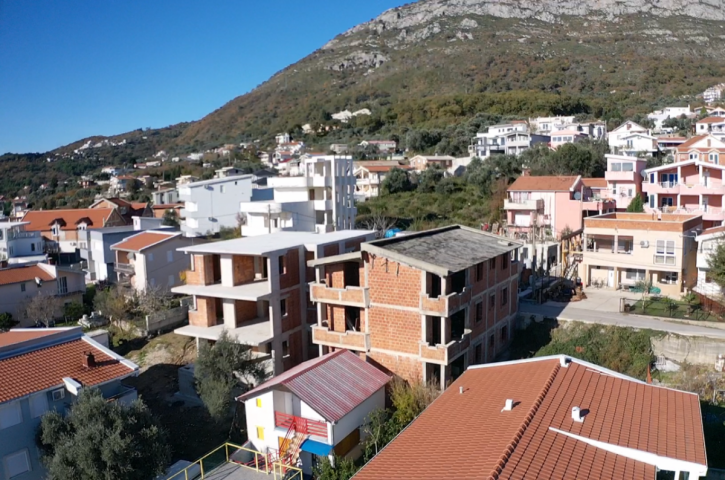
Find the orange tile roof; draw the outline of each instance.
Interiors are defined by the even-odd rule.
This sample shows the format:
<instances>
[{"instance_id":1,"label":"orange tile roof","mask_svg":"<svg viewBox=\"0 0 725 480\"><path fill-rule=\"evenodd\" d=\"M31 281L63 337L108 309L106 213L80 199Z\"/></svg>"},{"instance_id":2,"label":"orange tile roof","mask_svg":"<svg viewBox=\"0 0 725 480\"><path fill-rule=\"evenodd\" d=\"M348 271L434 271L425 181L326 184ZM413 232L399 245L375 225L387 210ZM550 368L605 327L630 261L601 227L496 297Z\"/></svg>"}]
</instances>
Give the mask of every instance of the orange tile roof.
<instances>
[{"instance_id":1,"label":"orange tile roof","mask_svg":"<svg viewBox=\"0 0 725 480\"><path fill-rule=\"evenodd\" d=\"M97 385L118 378L123 378L131 375L135 370L115 359L81 338L76 338L69 341L0 360L0 378L4 379L0 387L0 403L61 385L64 377L69 377L85 386ZM82 356L84 352L93 352L97 367L90 369L84 368L82 364Z\"/></svg>"},{"instance_id":2,"label":"orange tile roof","mask_svg":"<svg viewBox=\"0 0 725 480\"><path fill-rule=\"evenodd\" d=\"M93 203L90 208L94 208L95 205L101 205L104 201L115 205L119 207L128 207L132 204L118 197L110 197L108 198L102 198Z\"/></svg>"},{"instance_id":3,"label":"orange tile roof","mask_svg":"<svg viewBox=\"0 0 725 480\"><path fill-rule=\"evenodd\" d=\"M678 152L679 151L685 149L695 144L704 138L708 136L706 135L700 135L692 137L691 138L677 147Z\"/></svg>"},{"instance_id":4,"label":"orange tile roof","mask_svg":"<svg viewBox=\"0 0 725 480\"><path fill-rule=\"evenodd\" d=\"M360 470L354 479L408 478L422 480L445 478L486 479L636 479L655 478L655 466L613 452L611 446L624 447L706 467L705 443L698 395L646 384L575 359L564 368L558 356L470 368L460 377L405 430ZM586 411L583 423L574 422L570 412L575 405ZM502 411L507 398L516 402L512 411ZM593 446L589 440L610 444Z\"/></svg>"},{"instance_id":5,"label":"orange tile roof","mask_svg":"<svg viewBox=\"0 0 725 480\"><path fill-rule=\"evenodd\" d=\"M56 334L57 330L47 329L35 329L29 330L24 329L20 330L9 330L9 331L0 333L0 348L29 340L40 338L51 335Z\"/></svg>"},{"instance_id":6,"label":"orange tile roof","mask_svg":"<svg viewBox=\"0 0 725 480\"><path fill-rule=\"evenodd\" d=\"M527 175L518 177L509 187L507 191L569 191L573 186L578 177L576 176L534 176Z\"/></svg>"},{"instance_id":7,"label":"orange tile roof","mask_svg":"<svg viewBox=\"0 0 725 480\"><path fill-rule=\"evenodd\" d=\"M135 202L130 204L132 209L141 210L147 208L148 204L148 202Z\"/></svg>"},{"instance_id":8,"label":"orange tile roof","mask_svg":"<svg viewBox=\"0 0 725 480\"><path fill-rule=\"evenodd\" d=\"M139 234L129 237L123 241L111 246L112 249L116 250L133 251L137 252L156 244L179 235L176 233L144 232Z\"/></svg>"},{"instance_id":9,"label":"orange tile roof","mask_svg":"<svg viewBox=\"0 0 725 480\"><path fill-rule=\"evenodd\" d=\"M715 227L707 229L706 229L699 235L705 235L725 232L725 226L718 226L720 227Z\"/></svg>"},{"instance_id":10,"label":"orange tile roof","mask_svg":"<svg viewBox=\"0 0 725 480\"><path fill-rule=\"evenodd\" d=\"M29 266L14 268L0 270L0 285L5 285L18 283L32 281L37 277L44 281L51 281L55 279L55 277L37 265Z\"/></svg>"},{"instance_id":11,"label":"orange tile roof","mask_svg":"<svg viewBox=\"0 0 725 480\"><path fill-rule=\"evenodd\" d=\"M586 186L592 188L607 188L608 186L606 179L602 178L582 178L582 183Z\"/></svg>"},{"instance_id":12,"label":"orange tile roof","mask_svg":"<svg viewBox=\"0 0 725 480\"><path fill-rule=\"evenodd\" d=\"M26 227L26 231L49 231L54 221L58 219L62 220L61 224L61 230L76 230L80 220L85 219L90 222L88 226L89 229L102 228L105 222L112 214L115 209L109 208L89 208L85 209L44 210L34 211L28 211L23 218L23 221L30 222ZM66 225L62 225L63 221Z\"/></svg>"},{"instance_id":13,"label":"orange tile roof","mask_svg":"<svg viewBox=\"0 0 725 480\"><path fill-rule=\"evenodd\" d=\"M170 204L160 204L154 205L153 204L152 209L170 209L181 208L185 205L182 203L172 203Z\"/></svg>"},{"instance_id":14,"label":"orange tile roof","mask_svg":"<svg viewBox=\"0 0 725 480\"><path fill-rule=\"evenodd\" d=\"M725 118L716 116L711 116L697 121L696 123L720 123L725 122Z\"/></svg>"}]
</instances>

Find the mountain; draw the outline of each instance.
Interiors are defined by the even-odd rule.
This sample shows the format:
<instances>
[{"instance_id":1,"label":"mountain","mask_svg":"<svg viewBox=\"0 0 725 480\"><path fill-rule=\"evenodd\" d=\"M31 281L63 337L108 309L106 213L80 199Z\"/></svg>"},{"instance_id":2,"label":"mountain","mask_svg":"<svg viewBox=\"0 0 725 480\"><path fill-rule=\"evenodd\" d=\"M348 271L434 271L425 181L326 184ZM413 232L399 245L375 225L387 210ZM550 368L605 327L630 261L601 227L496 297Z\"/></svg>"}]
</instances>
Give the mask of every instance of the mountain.
<instances>
[{"instance_id":1,"label":"mountain","mask_svg":"<svg viewBox=\"0 0 725 480\"><path fill-rule=\"evenodd\" d=\"M173 152L205 149L229 142L258 139L267 145L277 131L294 130L307 123L339 124L329 121L331 112L369 108L374 115L359 118L323 139L311 139L322 144L356 139L362 136L401 136L410 128L447 129L484 112L495 117L558 113L569 113L602 117L615 123L665 103L696 103L695 95L725 78L725 9L714 0L421 0L388 11L341 34L302 60L280 71L248 94L236 98L197 122L112 137L114 143L132 135L134 150L125 146L108 148L104 159L126 159L164 149ZM89 141L85 139L56 151L68 153ZM471 130L484 124L479 122L458 133L461 143ZM94 143L104 138L92 137Z\"/></svg>"}]
</instances>

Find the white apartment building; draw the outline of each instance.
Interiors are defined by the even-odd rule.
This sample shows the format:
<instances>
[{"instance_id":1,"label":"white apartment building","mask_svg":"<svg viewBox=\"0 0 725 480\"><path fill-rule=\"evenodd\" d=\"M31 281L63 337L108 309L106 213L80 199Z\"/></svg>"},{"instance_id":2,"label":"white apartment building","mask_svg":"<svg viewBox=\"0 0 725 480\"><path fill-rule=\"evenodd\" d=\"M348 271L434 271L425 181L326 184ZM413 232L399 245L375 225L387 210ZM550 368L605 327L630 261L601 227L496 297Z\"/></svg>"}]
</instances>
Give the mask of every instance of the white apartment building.
<instances>
[{"instance_id":1,"label":"white apartment building","mask_svg":"<svg viewBox=\"0 0 725 480\"><path fill-rule=\"evenodd\" d=\"M239 206L241 202L251 202L253 193L253 175L242 175L189 183L179 186L179 201L186 203L180 214L183 219L181 229L187 237L196 237L218 233L222 227L237 228L238 221Z\"/></svg>"},{"instance_id":2,"label":"white apartment building","mask_svg":"<svg viewBox=\"0 0 725 480\"><path fill-rule=\"evenodd\" d=\"M673 118L678 118L684 115L688 117L692 115L693 113L689 105L686 107L666 107L661 110L657 110L647 115L647 118L653 121L655 126L654 129L657 132L661 131L663 122L668 119Z\"/></svg>"},{"instance_id":3,"label":"white apartment building","mask_svg":"<svg viewBox=\"0 0 725 480\"><path fill-rule=\"evenodd\" d=\"M177 188L167 188L158 190L151 193L153 205L161 205L174 204L179 202L179 196Z\"/></svg>"},{"instance_id":4,"label":"white apartment building","mask_svg":"<svg viewBox=\"0 0 725 480\"><path fill-rule=\"evenodd\" d=\"M274 191L273 201L242 201L240 207L242 226L242 236L254 236L283 231L291 231L323 233L354 228L355 217L357 212L354 203L355 180L352 157L325 155L307 158L300 163L298 171L301 175L293 176L268 177L267 182L268 188Z\"/></svg>"},{"instance_id":5,"label":"white apartment building","mask_svg":"<svg viewBox=\"0 0 725 480\"><path fill-rule=\"evenodd\" d=\"M472 143L469 147L469 155L485 159L495 154L502 154L517 155L538 143L550 143L550 136L532 133L525 121L515 121L511 123L491 126L486 133L479 133L473 138Z\"/></svg>"},{"instance_id":6,"label":"white apartment building","mask_svg":"<svg viewBox=\"0 0 725 480\"><path fill-rule=\"evenodd\" d=\"M725 242L725 227L721 226L704 230L696 239L698 247L696 264L698 273L695 291L704 295L712 297L721 297L725 292L710 276L709 260L712 255L720 244Z\"/></svg>"},{"instance_id":7,"label":"white apartment building","mask_svg":"<svg viewBox=\"0 0 725 480\"><path fill-rule=\"evenodd\" d=\"M722 90L725 89L725 84L719 84L712 87L710 87L703 92L703 100L709 104L714 103L720 101L722 94Z\"/></svg>"},{"instance_id":8,"label":"white apartment building","mask_svg":"<svg viewBox=\"0 0 725 480\"><path fill-rule=\"evenodd\" d=\"M43 240L40 231L25 231L25 226L31 222L16 221L18 222L0 222L0 260L7 260L8 264L18 264L43 262L47 258L43 251Z\"/></svg>"},{"instance_id":9,"label":"white apartment building","mask_svg":"<svg viewBox=\"0 0 725 480\"><path fill-rule=\"evenodd\" d=\"M566 129L566 126L575 122L575 116L552 116L546 117L529 118L529 124L533 132L548 135L550 135L553 131Z\"/></svg>"},{"instance_id":10,"label":"white apartment building","mask_svg":"<svg viewBox=\"0 0 725 480\"><path fill-rule=\"evenodd\" d=\"M610 132L607 135L610 148L613 154L618 154L627 147L627 137L633 134L638 133L646 135L650 135L652 133L648 129L632 121L628 120Z\"/></svg>"}]
</instances>

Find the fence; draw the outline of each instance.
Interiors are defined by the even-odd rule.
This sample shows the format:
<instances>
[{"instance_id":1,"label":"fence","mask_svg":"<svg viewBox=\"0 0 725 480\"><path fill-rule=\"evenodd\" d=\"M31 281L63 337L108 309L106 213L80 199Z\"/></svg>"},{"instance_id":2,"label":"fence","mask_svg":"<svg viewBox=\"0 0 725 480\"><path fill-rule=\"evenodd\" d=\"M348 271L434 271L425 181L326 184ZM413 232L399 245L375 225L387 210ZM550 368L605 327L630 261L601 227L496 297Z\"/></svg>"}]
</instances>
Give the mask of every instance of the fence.
<instances>
[{"instance_id":1,"label":"fence","mask_svg":"<svg viewBox=\"0 0 725 480\"><path fill-rule=\"evenodd\" d=\"M698 295L699 299L690 303L683 301L673 299L665 296L649 295L642 298L621 298L619 311L623 313L629 313L676 319L703 321L723 321L725 316L725 307L722 305L706 297Z\"/></svg>"},{"instance_id":2,"label":"fence","mask_svg":"<svg viewBox=\"0 0 725 480\"><path fill-rule=\"evenodd\" d=\"M265 454L249 448L229 443L225 443L203 457L189 465L182 470L170 476L165 480L187 480L212 478L211 473L215 472L213 478L226 478L236 469L242 468L264 474L272 475L274 480L303 480L302 470L296 467L285 465L276 460L276 454Z\"/></svg>"},{"instance_id":3,"label":"fence","mask_svg":"<svg viewBox=\"0 0 725 480\"><path fill-rule=\"evenodd\" d=\"M173 308L168 310L160 311L151 315L147 315L145 319L145 324L146 334L170 329L183 324L188 320L188 305L184 305L179 307Z\"/></svg>"}]
</instances>

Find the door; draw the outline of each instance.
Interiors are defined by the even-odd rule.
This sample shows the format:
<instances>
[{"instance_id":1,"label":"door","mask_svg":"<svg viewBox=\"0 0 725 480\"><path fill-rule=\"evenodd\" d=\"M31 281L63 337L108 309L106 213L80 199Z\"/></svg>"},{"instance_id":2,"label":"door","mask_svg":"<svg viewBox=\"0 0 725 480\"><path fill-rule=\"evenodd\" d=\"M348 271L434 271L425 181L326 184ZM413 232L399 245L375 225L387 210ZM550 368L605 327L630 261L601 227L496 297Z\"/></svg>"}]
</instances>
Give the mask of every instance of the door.
<instances>
[{"instance_id":1,"label":"door","mask_svg":"<svg viewBox=\"0 0 725 480\"><path fill-rule=\"evenodd\" d=\"M291 439L287 439L284 437L278 437L279 453L279 458L283 458L287 451L289 447Z\"/></svg>"},{"instance_id":2,"label":"door","mask_svg":"<svg viewBox=\"0 0 725 480\"><path fill-rule=\"evenodd\" d=\"M608 271L608 287L613 288L614 286L614 269L611 269L611 267Z\"/></svg>"},{"instance_id":3,"label":"door","mask_svg":"<svg viewBox=\"0 0 725 480\"><path fill-rule=\"evenodd\" d=\"M708 208L708 197L705 195L703 195L702 198L702 208L703 212L707 212Z\"/></svg>"},{"instance_id":4,"label":"door","mask_svg":"<svg viewBox=\"0 0 725 480\"><path fill-rule=\"evenodd\" d=\"M705 170L703 173L703 186L708 187L709 185L709 180L710 174L708 170Z\"/></svg>"}]
</instances>

